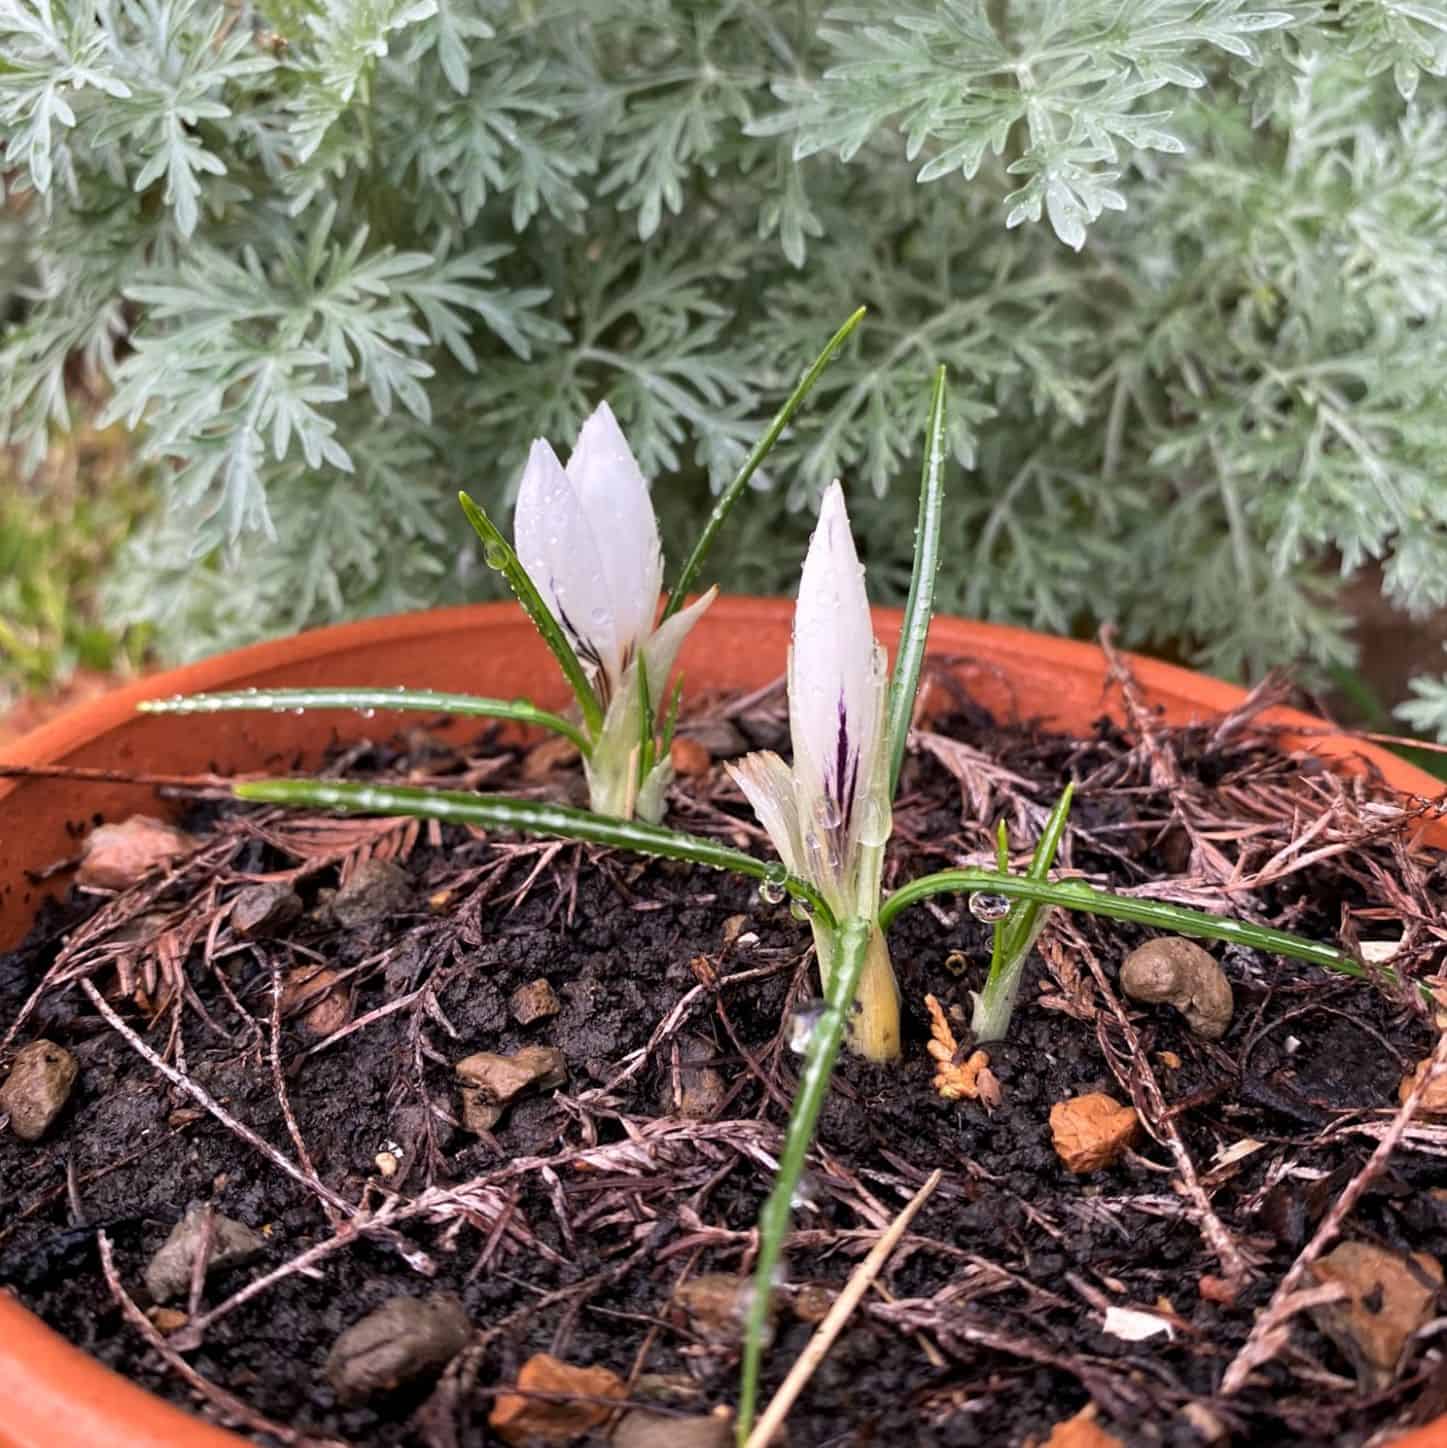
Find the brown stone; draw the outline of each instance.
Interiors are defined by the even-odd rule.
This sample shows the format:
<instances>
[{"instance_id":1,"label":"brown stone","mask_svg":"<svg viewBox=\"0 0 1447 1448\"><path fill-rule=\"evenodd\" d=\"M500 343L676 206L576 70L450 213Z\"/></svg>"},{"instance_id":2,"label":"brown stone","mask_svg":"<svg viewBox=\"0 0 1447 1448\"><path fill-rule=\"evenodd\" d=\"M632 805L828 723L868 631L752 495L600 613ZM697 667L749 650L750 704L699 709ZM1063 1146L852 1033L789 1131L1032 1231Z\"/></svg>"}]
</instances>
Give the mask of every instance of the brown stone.
<instances>
[{"instance_id":1,"label":"brown stone","mask_svg":"<svg viewBox=\"0 0 1447 1448\"><path fill-rule=\"evenodd\" d=\"M525 780L531 783L543 783L558 770L575 764L581 756L577 745L562 735L552 735L530 748L522 761L521 772Z\"/></svg>"},{"instance_id":2,"label":"brown stone","mask_svg":"<svg viewBox=\"0 0 1447 1448\"><path fill-rule=\"evenodd\" d=\"M1362 1389L1381 1391L1393 1381L1411 1335L1431 1318L1444 1275L1439 1262L1423 1252L1407 1256L1363 1242L1344 1242L1311 1267L1317 1282L1340 1284L1349 1294L1342 1300L1310 1309L1314 1320L1352 1362Z\"/></svg>"},{"instance_id":3,"label":"brown stone","mask_svg":"<svg viewBox=\"0 0 1447 1448\"><path fill-rule=\"evenodd\" d=\"M707 774L713 763L708 748L696 738L678 737L671 742L670 757L674 770L678 775L688 777L700 777Z\"/></svg>"},{"instance_id":4,"label":"brown stone","mask_svg":"<svg viewBox=\"0 0 1447 1448\"><path fill-rule=\"evenodd\" d=\"M1148 941L1130 953L1120 969L1120 987L1129 998L1146 1003L1175 1005L1192 1031L1205 1039L1218 1040L1228 1031L1235 1004L1230 985L1218 962L1198 944L1179 937L1159 937Z\"/></svg>"},{"instance_id":5,"label":"brown stone","mask_svg":"<svg viewBox=\"0 0 1447 1448\"><path fill-rule=\"evenodd\" d=\"M703 1339L717 1343L733 1343L741 1339L753 1296L753 1277L724 1273L707 1273L687 1278L674 1289L671 1300L673 1305L687 1317L689 1326Z\"/></svg>"},{"instance_id":6,"label":"brown stone","mask_svg":"<svg viewBox=\"0 0 1447 1448\"><path fill-rule=\"evenodd\" d=\"M592 1400L622 1400L626 1395L626 1385L613 1371L600 1367L577 1367L546 1354L536 1354L525 1362L519 1372L515 1392L503 1392L495 1400L488 1419L489 1426L509 1445L565 1444L601 1425L615 1409L606 1402Z\"/></svg>"},{"instance_id":7,"label":"brown stone","mask_svg":"<svg viewBox=\"0 0 1447 1448\"><path fill-rule=\"evenodd\" d=\"M83 886L119 890L129 887L153 870L164 869L197 848L198 842L193 836L153 817L137 814L118 824L101 825L92 831L85 841L82 860L76 875L77 883Z\"/></svg>"},{"instance_id":8,"label":"brown stone","mask_svg":"<svg viewBox=\"0 0 1447 1448\"><path fill-rule=\"evenodd\" d=\"M728 1448L733 1435L731 1414L724 1408L719 1408L712 1415L684 1417L660 1414L643 1409L633 1410L623 1416L612 1436L613 1448Z\"/></svg>"},{"instance_id":9,"label":"brown stone","mask_svg":"<svg viewBox=\"0 0 1447 1448\"><path fill-rule=\"evenodd\" d=\"M1097 1421L1097 1410L1092 1402L1071 1418L1055 1425L1042 1448L1122 1448L1121 1440L1101 1427Z\"/></svg>"},{"instance_id":10,"label":"brown stone","mask_svg":"<svg viewBox=\"0 0 1447 1448\"><path fill-rule=\"evenodd\" d=\"M147 1266L143 1279L154 1303L161 1304L189 1294L194 1264L207 1232L206 1222L207 1208L202 1202L192 1202ZM206 1272L242 1265L252 1260L265 1249L265 1240L249 1226L212 1210L209 1232L209 1246L206 1259Z\"/></svg>"},{"instance_id":11,"label":"brown stone","mask_svg":"<svg viewBox=\"0 0 1447 1448\"><path fill-rule=\"evenodd\" d=\"M306 965L294 968L284 978L280 1006L283 1017L300 1013L304 1028L318 1037L328 1036L346 1025L351 1017L349 992L339 971L329 968Z\"/></svg>"},{"instance_id":12,"label":"brown stone","mask_svg":"<svg viewBox=\"0 0 1447 1448\"><path fill-rule=\"evenodd\" d=\"M557 1015L561 1008L558 998L549 982L542 977L517 987L510 996L510 1008L514 1018L521 1025L527 1025L539 1020Z\"/></svg>"},{"instance_id":13,"label":"brown stone","mask_svg":"<svg viewBox=\"0 0 1447 1448\"><path fill-rule=\"evenodd\" d=\"M437 1293L421 1299L397 1295L344 1331L336 1340L324 1366L327 1379L343 1403L358 1403L439 1371L466 1345L473 1329L459 1299L451 1293Z\"/></svg>"},{"instance_id":14,"label":"brown stone","mask_svg":"<svg viewBox=\"0 0 1447 1448\"><path fill-rule=\"evenodd\" d=\"M330 912L336 923L347 929L355 929L408 913L416 908L411 882L405 870L391 860L367 859L357 866L344 886L340 888L330 902Z\"/></svg>"},{"instance_id":15,"label":"brown stone","mask_svg":"<svg viewBox=\"0 0 1447 1448\"><path fill-rule=\"evenodd\" d=\"M489 1131L500 1120L504 1110L515 1098L527 1091L552 1089L564 1083L567 1074L566 1061L562 1052L553 1047L528 1046L509 1056L486 1052L472 1054L454 1064L454 1072L461 1084L463 1125L476 1135Z\"/></svg>"},{"instance_id":16,"label":"brown stone","mask_svg":"<svg viewBox=\"0 0 1447 1448\"><path fill-rule=\"evenodd\" d=\"M256 938L274 934L300 916L303 906L301 899L289 885L277 883L250 886L239 892L231 903L230 922L236 932L247 938Z\"/></svg>"},{"instance_id":17,"label":"brown stone","mask_svg":"<svg viewBox=\"0 0 1447 1448\"><path fill-rule=\"evenodd\" d=\"M1423 1116L1447 1116L1447 1071L1433 1081L1422 1098L1418 1111ZM1399 1085L1399 1101L1404 1103L1411 1092L1429 1069L1430 1060L1425 1059L1417 1065L1414 1071L1404 1076Z\"/></svg>"},{"instance_id":18,"label":"brown stone","mask_svg":"<svg viewBox=\"0 0 1447 1448\"><path fill-rule=\"evenodd\" d=\"M1140 1129L1139 1117L1132 1107L1123 1106L1105 1093L1091 1093L1057 1103L1051 1108L1050 1123L1055 1148L1066 1168L1077 1173L1095 1172L1113 1164L1137 1139Z\"/></svg>"},{"instance_id":19,"label":"brown stone","mask_svg":"<svg viewBox=\"0 0 1447 1448\"><path fill-rule=\"evenodd\" d=\"M812 1323L822 1322L832 1308L837 1298L837 1289L820 1284L803 1284L790 1295L790 1306L795 1317L801 1321Z\"/></svg>"},{"instance_id":20,"label":"brown stone","mask_svg":"<svg viewBox=\"0 0 1447 1448\"><path fill-rule=\"evenodd\" d=\"M162 1335L170 1335L186 1325L190 1316L183 1310L162 1306L154 1306L147 1310L146 1316Z\"/></svg>"},{"instance_id":21,"label":"brown stone","mask_svg":"<svg viewBox=\"0 0 1447 1448\"><path fill-rule=\"evenodd\" d=\"M31 1042L17 1051L10 1071L0 1091L0 1112L9 1115L11 1129L19 1139L34 1142L44 1136L64 1109L78 1074L77 1059L65 1048L43 1038Z\"/></svg>"}]
</instances>

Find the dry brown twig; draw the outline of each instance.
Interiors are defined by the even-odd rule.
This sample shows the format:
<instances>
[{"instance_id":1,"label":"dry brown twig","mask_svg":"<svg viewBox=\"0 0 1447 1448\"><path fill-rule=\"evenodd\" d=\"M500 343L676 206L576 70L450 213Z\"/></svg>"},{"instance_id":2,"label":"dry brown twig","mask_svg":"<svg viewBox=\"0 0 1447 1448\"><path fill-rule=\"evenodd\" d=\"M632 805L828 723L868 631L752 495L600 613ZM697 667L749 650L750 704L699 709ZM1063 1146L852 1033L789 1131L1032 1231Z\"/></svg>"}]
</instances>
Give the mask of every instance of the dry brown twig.
<instances>
[{"instance_id":1,"label":"dry brown twig","mask_svg":"<svg viewBox=\"0 0 1447 1448\"><path fill-rule=\"evenodd\" d=\"M989 1068L989 1055L982 1050L976 1050L964 1062L958 1061L959 1046L937 997L930 994L925 996L925 1004L931 1019L931 1039L925 1048L936 1064L932 1085L944 1100L980 1099L989 1109L1000 1104L1000 1087Z\"/></svg>"}]
</instances>

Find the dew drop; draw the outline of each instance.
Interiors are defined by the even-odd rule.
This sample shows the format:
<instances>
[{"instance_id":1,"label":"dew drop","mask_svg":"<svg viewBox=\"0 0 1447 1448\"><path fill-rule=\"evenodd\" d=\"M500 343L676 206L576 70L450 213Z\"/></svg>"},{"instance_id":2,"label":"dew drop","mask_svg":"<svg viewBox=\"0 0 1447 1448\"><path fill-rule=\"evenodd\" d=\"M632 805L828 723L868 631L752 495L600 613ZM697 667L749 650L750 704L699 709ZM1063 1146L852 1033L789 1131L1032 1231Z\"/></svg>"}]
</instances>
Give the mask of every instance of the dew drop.
<instances>
[{"instance_id":1,"label":"dew drop","mask_svg":"<svg viewBox=\"0 0 1447 1448\"><path fill-rule=\"evenodd\" d=\"M501 571L507 566L507 553L503 545L493 542L486 542L484 546L483 554L486 565L494 570Z\"/></svg>"},{"instance_id":2,"label":"dew drop","mask_svg":"<svg viewBox=\"0 0 1447 1448\"><path fill-rule=\"evenodd\" d=\"M300 717L305 713L305 709L301 706L296 706L291 709L291 713L295 716Z\"/></svg>"},{"instance_id":3,"label":"dew drop","mask_svg":"<svg viewBox=\"0 0 1447 1448\"><path fill-rule=\"evenodd\" d=\"M888 840L892 827L892 814L887 804L878 797L870 796L863 801L860 811L858 830L858 840L863 845L873 847L881 846Z\"/></svg>"},{"instance_id":4,"label":"dew drop","mask_svg":"<svg viewBox=\"0 0 1447 1448\"><path fill-rule=\"evenodd\" d=\"M818 1000L813 1000L805 1003L796 1009L789 1018L789 1048L794 1054L801 1055L805 1054L814 1032L825 1013L825 1002Z\"/></svg>"},{"instance_id":5,"label":"dew drop","mask_svg":"<svg viewBox=\"0 0 1447 1448\"><path fill-rule=\"evenodd\" d=\"M760 896L766 903L777 905L783 901L787 892L788 872L782 863L776 862L767 867L766 874L759 887Z\"/></svg>"},{"instance_id":6,"label":"dew drop","mask_svg":"<svg viewBox=\"0 0 1447 1448\"><path fill-rule=\"evenodd\" d=\"M1001 921L1010 913L1011 905L1008 897L986 892L974 892L968 896L968 906L971 912L977 919L989 923Z\"/></svg>"},{"instance_id":7,"label":"dew drop","mask_svg":"<svg viewBox=\"0 0 1447 1448\"><path fill-rule=\"evenodd\" d=\"M369 707L361 707L357 712L360 717L364 719L371 719L376 716L376 712L375 708Z\"/></svg>"},{"instance_id":8,"label":"dew drop","mask_svg":"<svg viewBox=\"0 0 1447 1448\"><path fill-rule=\"evenodd\" d=\"M795 1211L817 1211L820 1192L820 1183L815 1174L807 1170L802 1172L791 1197L790 1206Z\"/></svg>"},{"instance_id":9,"label":"dew drop","mask_svg":"<svg viewBox=\"0 0 1447 1448\"><path fill-rule=\"evenodd\" d=\"M837 828L841 821L841 811L836 801L826 794L817 798L812 811L814 819L819 827L826 830Z\"/></svg>"},{"instance_id":10,"label":"dew drop","mask_svg":"<svg viewBox=\"0 0 1447 1448\"><path fill-rule=\"evenodd\" d=\"M814 914L814 907L807 899L795 896L790 901L790 913L793 919L801 923L805 923L811 920Z\"/></svg>"}]
</instances>

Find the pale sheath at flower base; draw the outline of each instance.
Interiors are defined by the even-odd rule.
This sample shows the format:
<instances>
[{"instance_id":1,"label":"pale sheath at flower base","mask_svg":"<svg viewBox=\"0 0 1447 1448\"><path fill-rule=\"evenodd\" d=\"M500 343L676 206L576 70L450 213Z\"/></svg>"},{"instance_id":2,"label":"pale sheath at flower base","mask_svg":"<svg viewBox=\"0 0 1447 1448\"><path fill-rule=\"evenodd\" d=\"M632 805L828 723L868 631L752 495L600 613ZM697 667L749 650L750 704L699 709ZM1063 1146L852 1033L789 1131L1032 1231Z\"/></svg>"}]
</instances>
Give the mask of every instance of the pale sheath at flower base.
<instances>
[{"instance_id":1,"label":"pale sheath at flower base","mask_svg":"<svg viewBox=\"0 0 1447 1448\"><path fill-rule=\"evenodd\" d=\"M603 402L584 423L565 468L545 440L534 441L519 489L513 524L517 556L587 670L605 711L602 727L585 762L593 811L656 822L662 816L663 796L673 774L667 752L646 767L642 755L678 651L690 629L717 595L714 588L655 628L663 579L663 561L656 519L647 486L612 410Z\"/></svg>"},{"instance_id":2,"label":"pale sheath at flower base","mask_svg":"<svg viewBox=\"0 0 1447 1448\"><path fill-rule=\"evenodd\" d=\"M837 919L876 920L884 850L892 825L886 722L888 679L885 653L873 635L863 569L854 546L841 486L836 480L825 493L802 573L787 667L793 767L771 751L756 752L728 767L789 870L818 888ZM872 932L851 1035L855 1049L875 1060L890 1060L899 1054L898 992L885 941L877 925ZM816 919L812 924L825 987L836 956L835 933Z\"/></svg>"}]
</instances>

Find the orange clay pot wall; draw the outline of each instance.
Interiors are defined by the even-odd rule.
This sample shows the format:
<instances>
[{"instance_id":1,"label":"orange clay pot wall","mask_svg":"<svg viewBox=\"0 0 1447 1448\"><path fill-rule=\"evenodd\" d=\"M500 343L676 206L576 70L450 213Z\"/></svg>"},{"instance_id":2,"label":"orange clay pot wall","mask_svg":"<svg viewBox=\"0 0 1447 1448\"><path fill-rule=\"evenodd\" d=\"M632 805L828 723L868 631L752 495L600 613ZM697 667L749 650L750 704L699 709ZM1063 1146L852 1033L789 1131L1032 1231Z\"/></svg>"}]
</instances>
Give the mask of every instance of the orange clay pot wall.
<instances>
[{"instance_id":1,"label":"orange clay pot wall","mask_svg":"<svg viewBox=\"0 0 1447 1448\"><path fill-rule=\"evenodd\" d=\"M219 689L401 684L508 697L524 695L555 708L567 701L557 670L525 617L514 604L489 604L344 625L238 651L126 687L65 715L0 752L0 764L76 766L136 773L282 772L315 764L328 745L402 727L407 716L366 720L348 713L227 714L198 718L136 715L133 705L142 698ZM0 1448L237 1448L240 1440L154 1398L64 1342L0 1291ZM1098 647L1014 629L942 617L933 624L930 653L1000 717L1035 717L1062 730L1083 730L1104 713L1120 719L1123 705ZM0 780L0 950L21 939L44 892L65 888L64 874L40 885L29 874L72 855L95 820L166 811L150 786L38 779ZM782 674L793 611L789 601L733 598L717 601L692 633L680 659L691 698L710 691L756 689ZM1311 750L1347 770L1374 769L1401 791L1435 798L1439 782L1386 751L1344 738L1309 715L1281 709L1266 717L1284 728L1283 748ZM1170 723L1209 719L1238 704L1243 691L1204 676L1136 656L1126 656L1147 703ZM1399 1441L1400 1448L1447 1448L1446 1417ZM899 612L878 610L875 619L882 642L895 643ZM1447 827L1438 822L1424 832L1425 843L1447 848Z\"/></svg>"}]
</instances>

